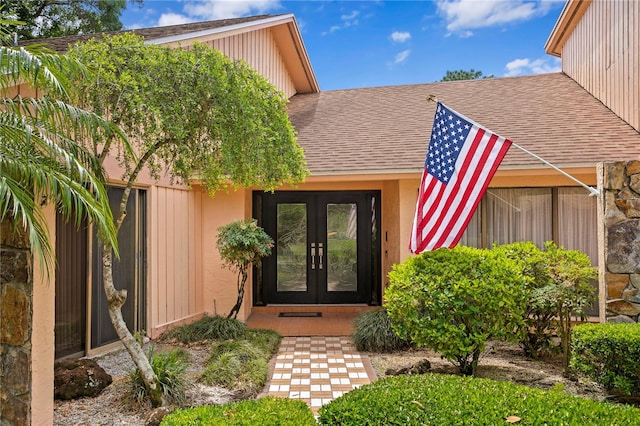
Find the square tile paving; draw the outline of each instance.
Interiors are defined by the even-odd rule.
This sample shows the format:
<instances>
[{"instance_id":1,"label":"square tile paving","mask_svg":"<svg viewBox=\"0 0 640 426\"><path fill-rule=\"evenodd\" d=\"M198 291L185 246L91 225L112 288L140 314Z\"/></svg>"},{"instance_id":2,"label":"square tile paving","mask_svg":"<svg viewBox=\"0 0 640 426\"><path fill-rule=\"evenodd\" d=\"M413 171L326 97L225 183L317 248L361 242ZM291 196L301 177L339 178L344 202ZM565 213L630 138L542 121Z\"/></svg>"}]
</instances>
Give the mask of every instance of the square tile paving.
<instances>
[{"instance_id":1,"label":"square tile paving","mask_svg":"<svg viewBox=\"0 0 640 426\"><path fill-rule=\"evenodd\" d=\"M353 348L349 337L341 336L313 336L309 337L285 337L281 342L280 347L273 364L271 378L267 386L268 395L302 400L308 404L315 414L321 406L356 388L375 380L375 375L367 357L360 354Z\"/></svg>"}]
</instances>

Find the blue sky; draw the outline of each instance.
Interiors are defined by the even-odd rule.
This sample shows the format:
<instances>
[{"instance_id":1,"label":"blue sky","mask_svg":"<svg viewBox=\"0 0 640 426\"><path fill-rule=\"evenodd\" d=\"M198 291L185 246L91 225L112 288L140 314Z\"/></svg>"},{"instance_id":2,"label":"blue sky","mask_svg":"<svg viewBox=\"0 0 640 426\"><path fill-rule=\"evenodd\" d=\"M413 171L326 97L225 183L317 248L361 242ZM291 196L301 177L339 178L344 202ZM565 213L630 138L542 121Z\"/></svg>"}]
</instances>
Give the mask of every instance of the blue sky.
<instances>
[{"instance_id":1,"label":"blue sky","mask_svg":"<svg viewBox=\"0 0 640 426\"><path fill-rule=\"evenodd\" d=\"M496 77L534 74L560 71L560 60L545 53L544 45L564 5L564 0L449 0L415 1L398 0L384 1L320 1L234 0L144 0L142 7L129 4L122 16L122 21L127 29L265 14L294 13L313 67L322 90L437 82L445 75L447 70L474 69Z\"/></svg>"}]
</instances>

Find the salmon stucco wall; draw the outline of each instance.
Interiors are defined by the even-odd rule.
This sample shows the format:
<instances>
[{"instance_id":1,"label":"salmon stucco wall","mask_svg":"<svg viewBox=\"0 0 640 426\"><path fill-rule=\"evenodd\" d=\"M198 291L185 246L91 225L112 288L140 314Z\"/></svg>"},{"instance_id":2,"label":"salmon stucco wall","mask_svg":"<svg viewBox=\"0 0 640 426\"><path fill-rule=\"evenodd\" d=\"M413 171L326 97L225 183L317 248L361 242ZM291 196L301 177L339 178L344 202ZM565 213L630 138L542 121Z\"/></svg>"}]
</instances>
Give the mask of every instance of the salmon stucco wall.
<instances>
[{"instance_id":1,"label":"salmon stucco wall","mask_svg":"<svg viewBox=\"0 0 640 426\"><path fill-rule=\"evenodd\" d=\"M32 361L31 365L32 377L32 412L31 425L42 425L53 424L53 408L54 390L52 385L54 380L54 356L55 346L54 335L55 313L55 271L47 271L42 269L40 264L36 259L33 264L34 273L33 290L33 324L31 340L32 350ZM52 246L55 247L55 208L50 204L43 211L49 227L49 236Z\"/></svg>"},{"instance_id":2,"label":"salmon stucco wall","mask_svg":"<svg viewBox=\"0 0 640 426\"><path fill-rule=\"evenodd\" d=\"M210 314L227 315L235 303L237 298L236 273L223 266L216 246L217 228L236 220L241 220L247 218L246 191L219 192L213 197L203 194L202 207L202 218L203 222L202 233L203 285L203 301L204 310ZM246 289L247 293L243 305L246 309L250 294L250 281ZM247 311L242 308L237 319L246 320Z\"/></svg>"}]
</instances>

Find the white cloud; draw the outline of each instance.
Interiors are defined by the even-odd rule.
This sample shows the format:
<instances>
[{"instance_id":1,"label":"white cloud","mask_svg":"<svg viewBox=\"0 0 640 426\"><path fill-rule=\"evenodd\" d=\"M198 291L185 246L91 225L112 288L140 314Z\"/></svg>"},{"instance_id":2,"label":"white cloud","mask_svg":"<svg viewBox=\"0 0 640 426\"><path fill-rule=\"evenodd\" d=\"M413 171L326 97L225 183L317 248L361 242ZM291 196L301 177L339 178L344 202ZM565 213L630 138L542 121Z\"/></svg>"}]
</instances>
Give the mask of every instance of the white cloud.
<instances>
[{"instance_id":1,"label":"white cloud","mask_svg":"<svg viewBox=\"0 0 640 426\"><path fill-rule=\"evenodd\" d=\"M516 59L506 64L505 69L507 70L504 76L514 76L532 74L540 74L558 72L562 71L560 58L542 58L534 60L531 60L527 58Z\"/></svg>"},{"instance_id":2,"label":"white cloud","mask_svg":"<svg viewBox=\"0 0 640 426\"><path fill-rule=\"evenodd\" d=\"M468 37L472 35L471 30L484 27L507 24L530 19L537 16L544 16L555 2L547 0L526 1L522 0L438 0L437 7L438 13L443 16L447 24L446 28L450 32Z\"/></svg>"},{"instance_id":3,"label":"white cloud","mask_svg":"<svg viewBox=\"0 0 640 426\"><path fill-rule=\"evenodd\" d=\"M183 24L193 22L193 20L188 17L184 15L173 13L162 13L158 20L158 26L166 26Z\"/></svg>"},{"instance_id":4,"label":"white cloud","mask_svg":"<svg viewBox=\"0 0 640 426\"><path fill-rule=\"evenodd\" d=\"M282 7L279 0L188 0L183 3L182 14L176 13L166 13L161 15L158 25L169 25L208 20L213 20L271 13L278 10Z\"/></svg>"},{"instance_id":5,"label":"white cloud","mask_svg":"<svg viewBox=\"0 0 640 426\"><path fill-rule=\"evenodd\" d=\"M359 11L353 10L350 14L346 15L341 15L341 19L344 21L353 21L359 15Z\"/></svg>"},{"instance_id":6,"label":"white cloud","mask_svg":"<svg viewBox=\"0 0 640 426\"><path fill-rule=\"evenodd\" d=\"M390 39L395 42L402 43L410 39L412 35L408 32L403 32L395 31L390 35Z\"/></svg>"},{"instance_id":7,"label":"white cloud","mask_svg":"<svg viewBox=\"0 0 640 426\"><path fill-rule=\"evenodd\" d=\"M400 64L405 62L409 56L411 52L411 50L407 49L397 54L394 59L394 64Z\"/></svg>"},{"instance_id":8,"label":"white cloud","mask_svg":"<svg viewBox=\"0 0 640 426\"><path fill-rule=\"evenodd\" d=\"M335 32L342 29L351 27L359 24L359 20L355 18L357 18L361 12L354 10L350 13L341 15L341 19L342 23L341 25L334 25L330 27L328 31L321 32L321 35L325 36Z\"/></svg>"}]
</instances>

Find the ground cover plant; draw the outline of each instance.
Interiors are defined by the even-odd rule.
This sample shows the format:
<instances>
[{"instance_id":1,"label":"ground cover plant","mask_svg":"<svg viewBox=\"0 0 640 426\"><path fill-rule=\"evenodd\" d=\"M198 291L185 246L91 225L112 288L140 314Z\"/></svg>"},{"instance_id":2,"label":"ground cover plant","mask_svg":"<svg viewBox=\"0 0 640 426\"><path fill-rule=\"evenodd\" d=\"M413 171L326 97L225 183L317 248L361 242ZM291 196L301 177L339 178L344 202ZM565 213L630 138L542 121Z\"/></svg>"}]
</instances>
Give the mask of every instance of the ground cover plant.
<instances>
[{"instance_id":1,"label":"ground cover plant","mask_svg":"<svg viewBox=\"0 0 640 426\"><path fill-rule=\"evenodd\" d=\"M354 390L322 407L319 411L319 422L323 425L488 425L511 423L522 425L637 425L640 417L640 410L629 406L606 403L571 396L558 391L545 391L511 383L478 378L436 374L401 376L382 379Z\"/></svg>"},{"instance_id":2,"label":"ground cover plant","mask_svg":"<svg viewBox=\"0 0 640 426\"><path fill-rule=\"evenodd\" d=\"M189 363L189 354L183 348L176 348L166 351L156 351L155 345L150 345L147 352L147 357L152 368L158 379L160 388L167 402L174 404L181 404L185 402L186 397L185 392L189 384L185 377L185 372ZM133 398L137 403L142 404L148 396L146 386L138 369L136 369L130 373L131 385L131 394Z\"/></svg>"},{"instance_id":3,"label":"ground cover plant","mask_svg":"<svg viewBox=\"0 0 640 426\"><path fill-rule=\"evenodd\" d=\"M382 308L362 313L356 319L354 325L354 330L351 337L356 349L360 351L381 352L390 352L400 350L406 348L410 345L408 341L399 337L391 325L391 321L387 313L386 309Z\"/></svg>"},{"instance_id":4,"label":"ground cover plant","mask_svg":"<svg viewBox=\"0 0 640 426\"><path fill-rule=\"evenodd\" d=\"M259 393L267 381L269 372L268 361L277 351L282 337L276 332L272 330L266 330L248 329L245 324L234 318L226 318L219 316L207 316L191 324L173 329L163 334L162 340L167 341L176 340L183 343L189 343L213 341L206 367L199 376L199 381L205 384L221 386L232 389L245 397L253 396Z\"/></svg>"},{"instance_id":5,"label":"ground cover plant","mask_svg":"<svg viewBox=\"0 0 640 426\"><path fill-rule=\"evenodd\" d=\"M257 425L266 426L311 426L317 424L311 411L303 401L280 398L267 397L256 400L248 400L229 404L214 406L204 406L179 410L165 417L162 422L161 426L196 425L204 424L226 426L253 426Z\"/></svg>"},{"instance_id":6,"label":"ground cover plant","mask_svg":"<svg viewBox=\"0 0 640 426\"><path fill-rule=\"evenodd\" d=\"M498 252L459 246L453 249L443 249L423 253L393 267L389 274L390 284L385 293L385 305L394 329L400 337L410 340L418 346L431 348L459 367L461 374L474 375L480 357L489 339L514 339L522 328L526 294L524 287L525 278L517 264L506 256Z\"/></svg>"},{"instance_id":7,"label":"ground cover plant","mask_svg":"<svg viewBox=\"0 0 640 426\"><path fill-rule=\"evenodd\" d=\"M235 319L226 318L217 315L213 316L206 316L191 324L174 328L166 332L161 336L161 340L166 341L174 339L183 343L188 343L209 340L220 340L244 338L247 334L248 330L247 326L243 323Z\"/></svg>"},{"instance_id":8,"label":"ground cover plant","mask_svg":"<svg viewBox=\"0 0 640 426\"><path fill-rule=\"evenodd\" d=\"M615 394L632 395L638 399L640 398L640 324L620 324L608 323L606 324L586 324L575 327L574 332L571 366L574 370L591 378L602 385L609 391Z\"/></svg>"}]
</instances>

